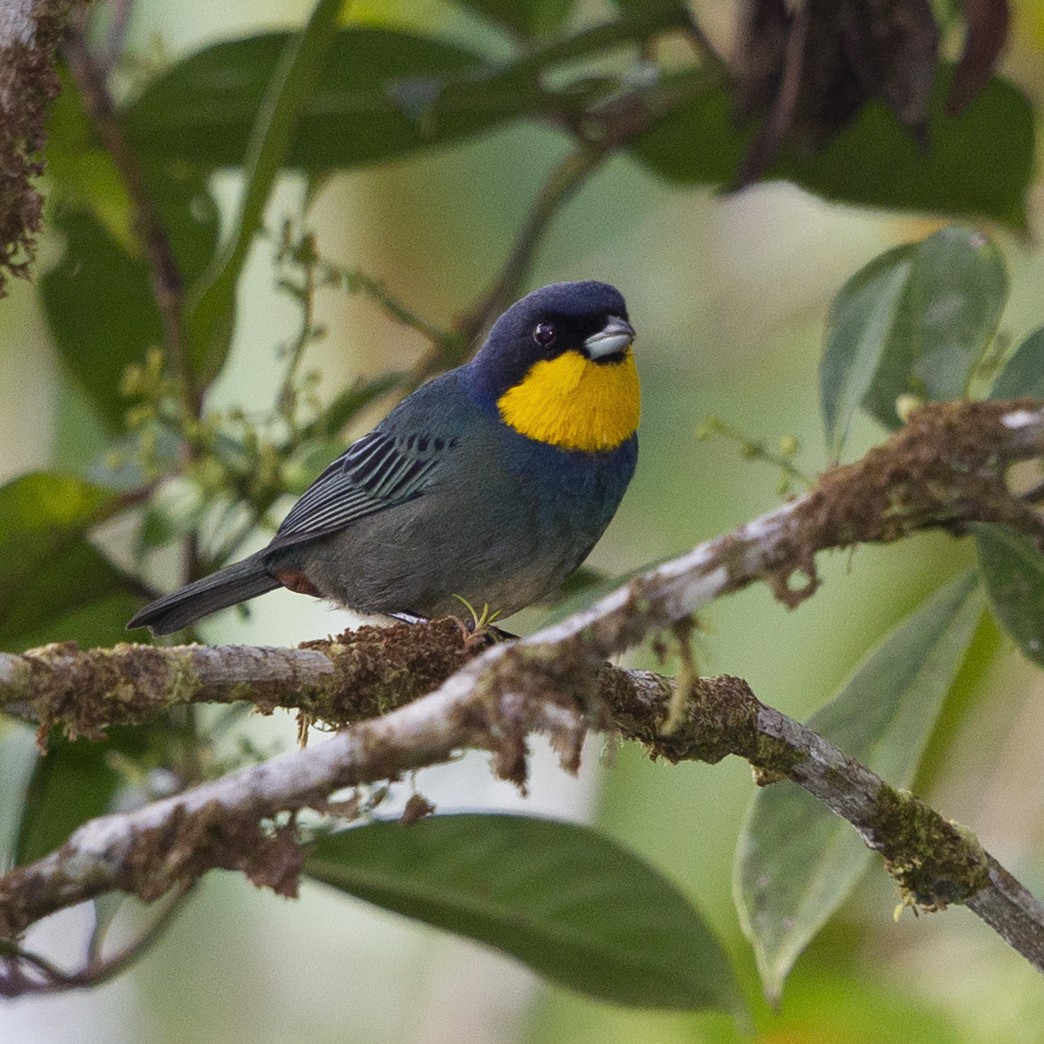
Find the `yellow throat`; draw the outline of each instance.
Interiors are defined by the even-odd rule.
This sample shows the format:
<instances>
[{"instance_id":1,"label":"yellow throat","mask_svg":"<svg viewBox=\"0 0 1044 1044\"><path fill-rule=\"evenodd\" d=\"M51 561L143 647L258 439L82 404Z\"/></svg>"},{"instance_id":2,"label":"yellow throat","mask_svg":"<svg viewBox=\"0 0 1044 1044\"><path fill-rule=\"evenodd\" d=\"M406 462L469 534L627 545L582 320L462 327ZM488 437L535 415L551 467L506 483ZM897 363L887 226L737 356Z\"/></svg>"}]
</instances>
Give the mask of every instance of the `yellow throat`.
<instances>
[{"instance_id":1,"label":"yellow throat","mask_svg":"<svg viewBox=\"0 0 1044 1044\"><path fill-rule=\"evenodd\" d=\"M522 381L503 394L497 403L502 419L517 432L532 439L570 450L610 451L635 434L640 417L640 388L632 351L628 349L620 362L595 363L577 351L569 350L550 360L540 360L533 365Z\"/></svg>"}]
</instances>

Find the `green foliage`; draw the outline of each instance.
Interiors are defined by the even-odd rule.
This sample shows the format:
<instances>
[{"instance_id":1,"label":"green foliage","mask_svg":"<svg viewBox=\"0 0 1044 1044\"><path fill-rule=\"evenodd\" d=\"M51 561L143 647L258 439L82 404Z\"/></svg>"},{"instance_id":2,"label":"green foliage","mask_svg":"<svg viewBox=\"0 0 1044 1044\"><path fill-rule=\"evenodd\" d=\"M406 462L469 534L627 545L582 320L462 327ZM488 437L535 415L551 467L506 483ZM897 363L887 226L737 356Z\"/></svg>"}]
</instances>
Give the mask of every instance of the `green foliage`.
<instances>
[{"instance_id":1,"label":"green foliage","mask_svg":"<svg viewBox=\"0 0 1044 1044\"><path fill-rule=\"evenodd\" d=\"M133 257L105 231L96 218L85 212L75 212L62 215L56 223L67 239L63 261L41 278L41 289L49 326L57 349L68 371L95 405L111 433L122 432L127 404L120 391L124 371L129 364L142 361L147 348L162 341L162 327L149 285L148 267L142 259ZM105 310L96 307L99 299L107 302Z\"/></svg>"},{"instance_id":2,"label":"green foliage","mask_svg":"<svg viewBox=\"0 0 1044 1044\"><path fill-rule=\"evenodd\" d=\"M1044 329L1038 329L1019 344L1005 361L1001 370L996 377L990 389L989 395L991 399L1011 399L1025 396L1044 399Z\"/></svg>"},{"instance_id":3,"label":"green foliage","mask_svg":"<svg viewBox=\"0 0 1044 1044\"><path fill-rule=\"evenodd\" d=\"M546 37L562 29L569 19L575 4L572 0L454 0L458 5L474 12L503 28L524 38L535 38Z\"/></svg>"},{"instance_id":4,"label":"green foliage","mask_svg":"<svg viewBox=\"0 0 1044 1044\"><path fill-rule=\"evenodd\" d=\"M563 985L615 1003L647 1007L695 1009L711 1006L736 1011L740 1001L725 952L686 898L652 867L610 840L583 826L521 816L460 814L427 818L405 829L396 823L377 823L328 836L313 846L304 868L309 876L389 909L478 940L511 954Z\"/></svg>"},{"instance_id":5,"label":"green foliage","mask_svg":"<svg viewBox=\"0 0 1044 1044\"><path fill-rule=\"evenodd\" d=\"M826 199L849 204L990 218L1022 229L1026 224L1024 194L1033 164L1033 109L1023 94L1008 83L995 79L960 117L950 118L943 113L943 81L938 88L930 119L930 148L923 151L883 104L868 105L850 127L841 132L825 150L811 154L794 150L785 153L766 170L765 179L786 179ZM630 148L633 154L659 176L681 183L730 184L753 137L737 127L732 119L729 95L722 89L710 88L662 118ZM980 146L985 139L997 144L988 151Z\"/></svg>"},{"instance_id":6,"label":"green foliage","mask_svg":"<svg viewBox=\"0 0 1044 1044\"><path fill-rule=\"evenodd\" d=\"M993 337L1007 296L1007 278L1003 260L992 242L979 231L951 226L923 241L889 250L858 272L842 287L831 309L820 371L821 396L831 454L839 457L853 415L860 407L890 428L900 425L897 402L902 395L942 400L960 397L966 392L976 363L984 355Z\"/></svg>"},{"instance_id":7,"label":"green foliage","mask_svg":"<svg viewBox=\"0 0 1044 1044\"><path fill-rule=\"evenodd\" d=\"M785 979L797 957L847 897L873 858L845 820L786 780L757 792L738 846L735 873L736 897L746 936L752 941L768 999L778 1000ZM905 787L913 780L917 765L982 614L983 602L974 571L968 571L941 589L887 635L834 699L814 714L807 725L882 776L891 786Z\"/></svg>"},{"instance_id":8,"label":"green foliage","mask_svg":"<svg viewBox=\"0 0 1044 1044\"><path fill-rule=\"evenodd\" d=\"M187 309L191 364L195 373L208 382L220 373L230 346L234 324L236 289L249 248L261 224L263 209L288 152L291 138L307 100L315 96L315 86L336 26L342 0L319 0L307 26L287 43L265 92L248 141L244 164L246 183L234 222L213 262L191 294Z\"/></svg>"},{"instance_id":9,"label":"green foliage","mask_svg":"<svg viewBox=\"0 0 1044 1044\"><path fill-rule=\"evenodd\" d=\"M467 107L438 103L445 84L466 77L472 88L488 69L481 57L456 45L391 29L343 28L335 35L326 59L316 71L319 78L314 92L301 100L302 109L286 159L288 165L315 173L386 160L490 128L519 110L486 104ZM204 170L243 164L255 118L291 35L272 33L214 45L187 58L150 84L123 114L129 136L140 152L157 160L186 162Z\"/></svg>"},{"instance_id":10,"label":"green foliage","mask_svg":"<svg viewBox=\"0 0 1044 1044\"><path fill-rule=\"evenodd\" d=\"M1025 655L1038 664L1044 667L1044 555L1032 540L997 526L977 525L974 529L981 573L996 617L1005 630L1014 638Z\"/></svg>"},{"instance_id":11,"label":"green foliage","mask_svg":"<svg viewBox=\"0 0 1044 1044\"><path fill-rule=\"evenodd\" d=\"M139 601L131 596L131 581L112 566L85 538L90 529L122 506L119 496L74 476L40 472L18 478L0 488L0 590L4 591L0 611L0 647L14 651L48 641L72 639L108 643L123 635L119 615Z\"/></svg>"}]
</instances>

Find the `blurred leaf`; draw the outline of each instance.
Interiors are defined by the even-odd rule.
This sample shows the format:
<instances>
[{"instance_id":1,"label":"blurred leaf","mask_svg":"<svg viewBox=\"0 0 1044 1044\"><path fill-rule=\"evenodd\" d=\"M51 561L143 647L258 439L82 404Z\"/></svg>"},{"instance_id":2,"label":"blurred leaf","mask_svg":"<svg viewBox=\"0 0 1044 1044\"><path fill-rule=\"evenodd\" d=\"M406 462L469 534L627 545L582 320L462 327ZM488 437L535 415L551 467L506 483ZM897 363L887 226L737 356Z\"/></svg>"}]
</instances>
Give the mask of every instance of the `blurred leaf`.
<instances>
[{"instance_id":1,"label":"blurred leaf","mask_svg":"<svg viewBox=\"0 0 1044 1044\"><path fill-rule=\"evenodd\" d=\"M97 143L76 83L63 67L59 71L62 89L52 104L48 119L47 158L47 175L53 198L59 202L59 212L72 209L89 212L112 240L128 253L133 253L135 241L131 201L126 186L111 154Z\"/></svg>"},{"instance_id":2,"label":"blurred leaf","mask_svg":"<svg viewBox=\"0 0 1044 1044\"><path fill-rule=\"evenodd\" d=\"M701 93L657 121L651 129L636 139L629 151L655 174L670 181L686 183L703 183L721 186L731 181L744 159L752 133L737 130L732 121L730 95L725 89L713 87Z\"/></svg>"},{"instance_id":3,"label":"blurred leaf","mask_svg":"<svg viewBox=\"0 0 1044 1044\"><path fill-rule=\"evenodd\" d=\"M146 264L130 256L90 214L80 212L57 216L56 224L66 237L66 251L60 264L42 276L40 282L47 319L57 349L68 372L95 405L112 433L121 431L127 403L120 393L121 378L128 364L141 361L148 346L162 343L163 334L159 316L154 306Z\"/></svg>"},{"instance_id":4,"label":"blurred leaf","mask_svg":"<svg viewBox=\"0 0 1044 1044\"><path fill-rule=\"evenodd\" d=\"M833 301L827 321L824 350L819 367L821 400L830 455L833 460L839 459L853 417L868 395L881 368L891 333L894 329L913 265L912 253L915 247L905 246L890 250L872 261L848 280Z\"/></svg>"},{"instance_id":5,"label":"blurred leaf","mask_svg":"<svg viewBox=\"0 0 1044 1044\"><path fill-rule=\"evenodd\" d=\"M182 475L175 475L158 484L143 513L134 549L135 556L138 560L157 548L171 544L176 540L198 531L206 514L222 499L212 493L208 494L194 478Z\"/></svg>"},{"instance_id":6,"label":"blurred leaf","mask_svg":"<svg viewBox=\"0 0 1044 1044\"><path fill-rule=\"evenodd\" d=\"M551 35L562 28L572 14L575 0L454 0L458 5L474 12L494 23L524 37L538 37Z\"/></svg>"},{"instance_id":7,"label":"blurred leaf","mask_svg":"<svg viewBox=\"0 0 1044 1044\"><path fill-rule=\"evenodd\" d=\"M380 906L498 947L560 983L602 999L637 1006L688 1009L714 1007L736 1010L739 999L726 954L691 904L661 874L628 851L584 826L520 816L463 814L424 819L407 829L396 823L380 823L352 829L319 840L306 860L306 874Z\"/></svg>"},{"instance_id":8,"label":"blurred leaf","mask_svg":"<svg viewBox=\"0 0 1044 1044\"><path fill-rule=\"evenodd\" d=\"M411 84L431 101L446 82L490 71L481 57L456 45L395 30L355 27L340 30L332 43L314 92L304 100L286 163L314 173L386 159L483 129L517 114L515 107L497 109L473 93L468 106L458 111L435 111L422 121L411 116L402 96ZM290 35L274 33L213 45L181 61L151 84L125 112L126 131L137 148L153 156L186 161L204 169L242 165L253 122Z\"/></svg>"},{"instance_id":9,"label":"blurred leaf","mask_svg":"<svg viewBox=\"0 0 1044 1044\"><path fill-rule=\"evenodd\" d=\"M735 867L735 893L744 932L753 944L766 995L772 1002L779 998L784 980L798 955L849 894L871 861L871 854L848 823L787 780L757 792L740 838ZM892 787L908 786L981 616L984 604L974 569L955 578L888 633L845 686L838 697L811 716L808 725L883 777Z\"/></svg>"},{"instance_id":10,"label":"blurred leaf","mask_svg":"<svg viewBox=\"0 0 1044 1044\"><path fill-rule=\"evenodd\" d=\"M1025 655L1039 665L1044 666L1044 556L1031 539L999 526L977 524L972 527L975 534L979 557L979 566L995 616L1006 631L1014 638Z\"/></svg>"},{"instance_id":11,"label":"blurred leaf","mask_svg":"<svg viewBox=\"0 0 1044 1044\"><path fill-rule=\"evenodd\" d=\"M112 494L73 476L47 472L36 472L21 476L0 487L0 598L9 594L12 586L28 575L34 574L46 560L101 518L117 500Z\"/></svg>"},{"instance_id":12,"label":"blurred leaf","mask_svg":"<svg viewBox=\"0 0 1044 1044\"><path fill-rule=\"evenodd\" d=\"M209 187L207 175L181 163L143 163L143 174L150 197L155 207L177 263L183 285L190 286L212 262L218 247L219 227L218 209Z\"/></svg>"},{"instance_id":13,"label":"blurred leaf","mask_svg":"<svg viewBox=\"0 0 1044 1044\"><path fill-rule=\"evenodd\" d=\"M0 488L0 643L17 649L24 643L72 638L94 638L103 632L87 618L81 617L82 631L65 631L58 626L67 614L86 610L90 604L127 589L124 577L86 541L85 532L120 503L117 496L74 477L42 472L23 476Z\"/></svg>"},{"instance_id":14,"label":"blurred leaf","mask_svg":"<svg viewBox=\"0 0 1044 1044\"><path fill-rule=\"evenodd\" d=\"M1044 399L1044 327L1030 334L1007 358L1003 363L1002 368L991 386L988 398L995 400L1029 397Z\"/></svg>"},{"instance_id":15,"label":"blurred leaf","mask_svg":"<svg viewBox=\"0 0 1044 1044\"><path fill-rule=\"evenodd\" d=\"M966 110L954 119L943 115L941 97L950 79L950 69L944 69L937 85L929 120L929 148L922 149L882 103L867 104L850 126L840 132L827 148L815 154L786 152L768 170L764 179L786 179L828 200L857 205L995 219L1021 230L1026 228L1025 195L1033 169L1035 119L1032 106L1021 90L995 77ZM731 121L729 99L724 89L713 88L665 116L631 145L630 152L659 176L673 181L722 185L730 183L740 166L752 133L735 129Z\"/></svg>"},{"instance_id":16,"label":"blurred leaf","mask_svg":"<svg viewBox=\"0 0 1044 1044\"><path fill-rule=\"evenodd\" d=\"M74 640L83 648L103 647L127 640L126 622L150 599L125 589L86 600L71 607L56 607L49 618L33 630L23 632L17 636L15 648L24 649L40 646L52 641ZM140 644L150 641L146 634L133 639Z\"/></svg>"},{"instance_id":17,"label":"blurred leaf","mask_svg":"<svg viewBox=\"0 0 1044 1044\"><path fill-rule=\"evenodd\" d=\"M942 99L951 77L947 67L937 83L928 123L927 148L920 146L881 104L868 104L849 128L842 131L824 151L812 156L784 155L767 175L789 180L828 200L896 210L920 211L957 217L990 218L1023 231L1026 227L1026 194L1033 168L1035 118L1030 101L1016 86L995 77L959 116L949 117L942 112Z\"/></svg>"},{"instance_id":18,"label":"blurred leaf","mask_svg":"<svg viewBox=\"0 0 1044 1044\"><path fill-rule=\"evenodd\" d=\"M74 640L85 646L106 644L123 639L127 616L114 620L115 612L134 612L143 599L129 590L127 578L85 539L78 539L40 561L30 581L8 589L0 607L0 648L16 651L53 641Z\"/></svg>"},{"instance_id":19,"label":"blurred leaf","mask_svg":"<svg viewBox=\"0 0 1044 1044\"><path fill-rule=\"evenodd\" d=\"M0 874L6 873L16 863L16 844L25 807L26 793L38 755L34 729L0 716Z\"/></svg>"},{"instance_id":20,"label":"blurred leaf","mask_svg":"<svg viewBox=\"0 0 1044 1044\"><path fill-rule=\"evenodd\" d=\"M776 95L784 64L788 36L793 19L784 0L745 0L739 7L739 27L736 49L731 63L734 75L733 102L735 115L742 120L757 113L767 113Z\"/></svg>"},{"instance_id":21,"label":"blurred leaf","mask_svg":"<svg viewBox=\"0 0 1044 1044\"><path fill-rule=\"evenodd\" d=\"M231 342L239 276L273 186L287 154L300 115L314 91L329 45L334 37L343 0L318 0L307 25L287 42L265 93L251 133L244 162L246 182L235 218L219 254L191 291L188 306L188 329L193 371L206 384L221 371Z\"/></svg>"},{"instance_id":22,"label":"blurred leaf","mask_svg":"<svg viewBox=\"0 0 1044 1044\"><path fill-rule=\"evenodd\" d=\"M830 313L820 371L821 394L831 454L838 456L855 409L861 406L887 427L897 427L896 399L907 392L926 399L946 400L963 396L975 365L992 339L1007 296L1008 281L1003 259L990 240L978 231L956 226L942 230L924 241L890 250L854 275L838 293Z\"/></svg>"},{"instance_id":23,"label":"blurred leaf","mask_svg":"<svg viewBox=\"0 0 1044 1044\"><path fill-rule=\"evenodd\" d=\"M110 811L112 800L121 781L121 775L108 764L108 755L104 745L82 741L73 743L57 737L52 737L47 755L37 760L26 795L25 810L19 832L16 855L18 865L22 865L42 857L61 845L75 829L85 821Z\"/></svg>"}]
</instances>

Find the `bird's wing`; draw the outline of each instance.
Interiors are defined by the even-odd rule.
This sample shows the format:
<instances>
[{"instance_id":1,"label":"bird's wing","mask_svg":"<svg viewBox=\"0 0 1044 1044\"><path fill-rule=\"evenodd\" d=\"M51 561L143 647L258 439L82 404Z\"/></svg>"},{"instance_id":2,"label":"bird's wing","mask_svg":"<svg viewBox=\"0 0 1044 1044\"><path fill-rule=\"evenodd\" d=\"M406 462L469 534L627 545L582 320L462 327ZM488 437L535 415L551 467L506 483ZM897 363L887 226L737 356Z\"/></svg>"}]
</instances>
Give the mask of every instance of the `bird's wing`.
<instances>
[{"instance_id":1,"label":"bird's wing","mask_svg":"<svg viewBox=\"0 0 1044 1044\"><path fill-rule=\"evenodd\" d=\"M393 434L377 429L355 442L322 472L296 503L282 523L272 543L273 547L287 546L334 531L360 518L421 495L455 441L432 436Z\"/></svg>"}]
</instances>

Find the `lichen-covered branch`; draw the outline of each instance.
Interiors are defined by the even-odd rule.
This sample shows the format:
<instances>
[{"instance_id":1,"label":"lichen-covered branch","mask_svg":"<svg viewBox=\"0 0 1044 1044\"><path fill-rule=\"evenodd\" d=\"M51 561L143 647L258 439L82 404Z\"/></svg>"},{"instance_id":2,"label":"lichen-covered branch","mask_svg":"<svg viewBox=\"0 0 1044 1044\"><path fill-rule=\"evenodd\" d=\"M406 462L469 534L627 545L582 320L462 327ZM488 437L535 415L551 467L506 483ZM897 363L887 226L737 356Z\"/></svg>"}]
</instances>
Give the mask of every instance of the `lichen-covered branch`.
<instances>
[{"instance_id":1,"label":"lichen-covered branch","mask_svg":"<svg viewBox=\"0 0 1044 1044\"><path fill-rule=\"evenodd\" d=\"M8 0L0 6L0 297L4 293L7 276L25 277L29 273L35 237L41 226L43 200L33 181L42 173L48 107L61 88L55 67L55 54L65 21L76 0Z\"/></svg>"},{"instance_id":2,"label":"lichen-covered branch","mask_svg":"<svg viewBox=\"0 0 1044 1044\"><path fill-rule=\"evenodd\" d=\"M158 649L126 646L85 654L64 644L0 660L0 702L43 722L90 734L112 722L138 720L176 700L252 699L263 708L287 704L336 722L357 722L321 744L248 768L138 810L88 822L53 854L0 878L0 937L16 935L42 916L111 889L121 889L150 900L216 866L240 870L285 894L294 890L301 859L292 828L272 826L277 813L324 806L332 791L445 760L464 746L490 750L497 773L522 784L526 771L526 736L533 730L548 731L568 766L575 764L585 728L611 728L647 744L655 756L715 761L731 753L747 758L768 779L788 776L852 823L871 847L881 852L911 899L930 908L963 901L1030 960L1044 970L1044 909L971 839L914 798L893 789L817 735L757 701L743 682L732 678L694 680L677 728L672 684L656 676L605 667L606 658L677 623L714 598L763 579L790 605L815 589L815 552L865 541L893 540L931 526L958 531L971 521L989 521L1044 539L1043 519L1006 487L1008 465L1044 454L1044 405L1028 402L935 404L916 411L907 427L859 461L827 472L808 495L634 579L588 609L529 637L470 655L455 625L443 623L363 633L297 650ZM797 571L807 582L795 591L787 581ZM393 710L397 699L433 691Z\"/></svg>"}]
</instances>

